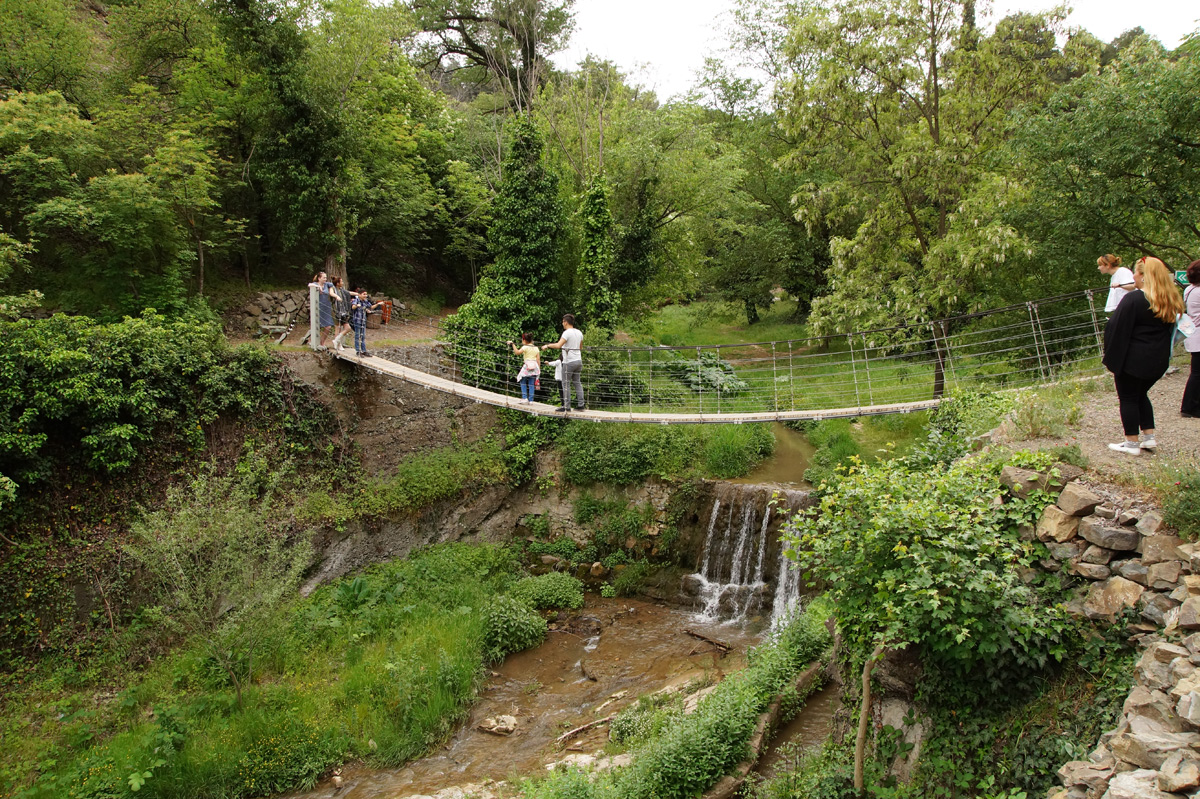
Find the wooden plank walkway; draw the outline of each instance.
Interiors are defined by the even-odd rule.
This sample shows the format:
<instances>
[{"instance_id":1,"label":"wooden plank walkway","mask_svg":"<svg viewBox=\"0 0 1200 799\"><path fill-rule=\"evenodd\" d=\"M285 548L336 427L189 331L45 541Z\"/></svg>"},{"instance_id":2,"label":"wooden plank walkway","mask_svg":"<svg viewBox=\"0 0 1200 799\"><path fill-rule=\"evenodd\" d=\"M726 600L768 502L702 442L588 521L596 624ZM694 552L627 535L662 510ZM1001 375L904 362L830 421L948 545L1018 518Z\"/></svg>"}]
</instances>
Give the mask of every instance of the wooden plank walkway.
<instances>
[{"instance_id":1,"label":"wooden plank walkway","mask_svg":"<svg viewBox=\"0 0 1200 799\"><path fill-rule=\"evenodd\" d=\"M812 410L779 410L744 413L675 413L660 411L626 411L572 410L565 414L556 411L556 406L538 402L526 403L516 398L459 383L398 364L379 357L359 357L350 351L337 352L328 350L335 357L411 383L478 402L540 416L599 422L658 424L733 424L795 420L816 420L905 413L935 408L941 403L938 399L892 404Z\"/></svg>"}]
</instances>

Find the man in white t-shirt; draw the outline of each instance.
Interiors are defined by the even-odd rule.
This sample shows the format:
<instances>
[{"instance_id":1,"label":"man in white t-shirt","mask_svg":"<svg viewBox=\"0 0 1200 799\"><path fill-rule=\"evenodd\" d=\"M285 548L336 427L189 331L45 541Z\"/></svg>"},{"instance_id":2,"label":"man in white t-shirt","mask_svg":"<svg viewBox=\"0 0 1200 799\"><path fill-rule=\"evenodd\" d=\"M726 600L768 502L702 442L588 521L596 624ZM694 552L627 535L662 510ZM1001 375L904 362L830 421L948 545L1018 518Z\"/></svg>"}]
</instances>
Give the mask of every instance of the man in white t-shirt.
<instances>
[{"instance_id":1,"label":"man in white t-shirt","mask_svg":"<svg viewBox=\"0 0 1200 799\"><path fill-rule=\"evenodd\" d=\"M1113 255L1103 255L1097 261L1098 270L1110 277L1110 288L1105 307L1105 313L1113 313L1124 296L1135 289L1133 272L1125 267L1120 266L1121 259Z\"/></svg>"},{"instance_id":2,"label":"man in white t-shirt","mask_svg":"<svg viewBox=\"0 0 1200 799\"><path fill-rule=\"evenodd\" d=\"M555 410L559 412L568 412L571 406L571 390L573 385L575 392L576 408L583 411L585 403L581 379L582 371L581 344L583 335L575 326L575 320L573 314L565 314L562 320L564 331L558 343L544 345L542 349L559 349L562 354L562 406Z\"/></svg>"}]
</instances>

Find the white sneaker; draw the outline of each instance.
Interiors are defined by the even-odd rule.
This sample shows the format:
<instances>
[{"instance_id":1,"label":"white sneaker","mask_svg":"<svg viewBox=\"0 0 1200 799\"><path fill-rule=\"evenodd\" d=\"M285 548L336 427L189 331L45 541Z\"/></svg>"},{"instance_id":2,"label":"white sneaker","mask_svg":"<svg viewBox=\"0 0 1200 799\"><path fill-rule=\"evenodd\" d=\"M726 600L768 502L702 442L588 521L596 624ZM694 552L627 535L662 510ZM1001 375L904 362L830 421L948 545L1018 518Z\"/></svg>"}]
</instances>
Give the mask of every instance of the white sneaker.
<instances>
[{"instance_id":1,"label":"white sneaker","mask_svg":"<svg viewBox=\"0 0 1200 799\"><path fill-rule=\"evenodd\" d=\"M1110 450L1136 456L1141 454L1141 447L1138 442L1131 442L1126 440L1119 443L1109 444L1108 447Z\"/></svg>"},{"instance_id":2,"label":"white sneaker","mask_svg":"<svg viewBox=\"0 0 1200 799\"><path fill-rule=\"evenodd\" d=\"M1140 449L1145 450L1154 451L1157 445L1154 437L1150 436L1142 439L1139 443Z\"/></svg>"}]
</instances>

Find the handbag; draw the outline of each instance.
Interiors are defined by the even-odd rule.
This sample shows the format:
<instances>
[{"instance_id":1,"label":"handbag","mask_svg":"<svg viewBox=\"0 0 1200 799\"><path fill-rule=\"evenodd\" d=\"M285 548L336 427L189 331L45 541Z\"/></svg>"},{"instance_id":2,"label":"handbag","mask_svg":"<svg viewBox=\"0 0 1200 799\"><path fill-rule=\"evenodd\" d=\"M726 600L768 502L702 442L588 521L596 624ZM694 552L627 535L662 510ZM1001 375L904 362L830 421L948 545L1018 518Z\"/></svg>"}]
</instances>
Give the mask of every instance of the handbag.
<instances>
[{"instance_id":1,"label":"handbag","mask_svg":"<svg viewBox=\"0 0 1200 799\"><path fill-rule=\"evenodd\" d=\"M1188 296L1188 291L1184 291L1185 311L1177 316L1176 327L1177 332L1184 338L1189 338L1196 333L1196 326L1194 322L1186 312L1186 304ZM1193 289L1193 287L1189 287L1189 291Z\"/></svg>"}]
</instances>

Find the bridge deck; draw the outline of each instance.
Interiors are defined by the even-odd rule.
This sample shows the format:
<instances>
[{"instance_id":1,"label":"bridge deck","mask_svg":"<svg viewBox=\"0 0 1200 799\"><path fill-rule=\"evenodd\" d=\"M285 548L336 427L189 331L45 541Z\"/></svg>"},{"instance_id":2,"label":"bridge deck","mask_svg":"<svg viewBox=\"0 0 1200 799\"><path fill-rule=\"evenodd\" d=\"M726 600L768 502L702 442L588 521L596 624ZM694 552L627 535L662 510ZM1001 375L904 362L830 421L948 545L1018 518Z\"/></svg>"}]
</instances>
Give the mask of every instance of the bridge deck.
<instances>
[{"instance_id":1,"label":"bridge deck","mask_svg":"<svg viewBox=\"0 0 1200 799\"><path fill-rule=\"evenodd\" d=\"M810 419L814 420L903 413L934 408L941 400L931 399L920 401L881 405L811 410L779 410L744 413L674 413L667 411L627 411L571 410L566 416L571 419L604 422L663 424L691 424L720 423L729 424ZM398 364L379 357L359 357L349 351L337 352L329 350L333 356L418 385L478 402L540 416L563 418L553 405L538 402L524 403L517 398L459 383Z\"/></svg>"}]
</instances>

